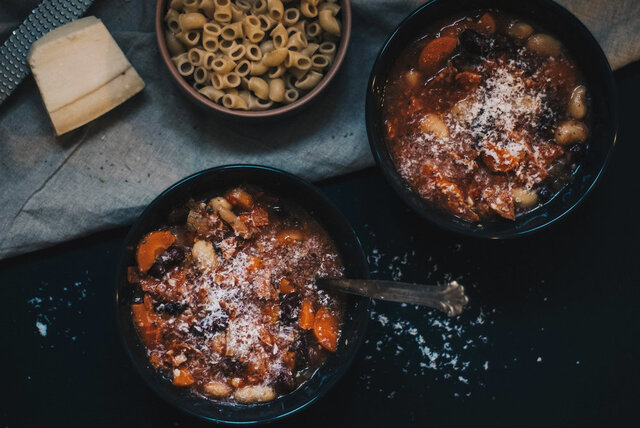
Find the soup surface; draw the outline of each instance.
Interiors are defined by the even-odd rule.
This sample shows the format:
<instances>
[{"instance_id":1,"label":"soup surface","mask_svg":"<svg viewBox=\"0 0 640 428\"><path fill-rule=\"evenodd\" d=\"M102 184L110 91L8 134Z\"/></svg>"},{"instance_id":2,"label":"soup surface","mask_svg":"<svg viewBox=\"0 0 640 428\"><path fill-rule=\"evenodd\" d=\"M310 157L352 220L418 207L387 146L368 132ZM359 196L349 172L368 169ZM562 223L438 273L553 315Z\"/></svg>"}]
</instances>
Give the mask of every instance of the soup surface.
<instances>
[{"instance_id":1,"label":"soup surface","mask_svg":"<svg viewBox=\"0 0 640 428\"><path fill-rule=\"evenodd\" d=\"M167 226L146 235L137 246L137 265L129 268L129 281L140 286L140 296L132 306L134 320L140 336L147 349L150 363L177 386L189 388L198 394L216 399L248 403L268 401L293 390L308 378L337 347L345 304L341 297L316 289L315 277L342 277L344 269L338 253L330 238L309 213L292 203L257 189L236 188L208 201L192 201L171 213Z\"/></svg>"},{"instance_id":2,"label":"soup surface","mask_svg":"<svg viewBox=\"0 0 640 428\"><path fill-rule=\"evenodd\" d=\"M442 22L427 30L424 36L407 46L394 65L386 83L383 110L387 146L399 172L413 190L438 207L468 221L492 220L500 218L514 220L518 214L531 210L552 197L567 184L585 151L588 134L588 94L579 71L556 38L502 11L479 11Z\"/></svg>"}]
</instances>

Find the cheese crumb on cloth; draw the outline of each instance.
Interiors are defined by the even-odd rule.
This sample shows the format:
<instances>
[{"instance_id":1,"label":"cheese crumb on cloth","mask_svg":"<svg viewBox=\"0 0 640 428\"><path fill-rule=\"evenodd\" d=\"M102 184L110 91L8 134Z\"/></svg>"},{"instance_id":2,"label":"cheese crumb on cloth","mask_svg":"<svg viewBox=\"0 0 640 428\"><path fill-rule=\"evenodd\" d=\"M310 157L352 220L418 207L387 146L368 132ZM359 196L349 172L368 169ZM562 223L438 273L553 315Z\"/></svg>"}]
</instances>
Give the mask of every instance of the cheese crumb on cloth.
<instances>
[{"instance_id":1,"label":"cheese crumb on cloth","mask_svg":"<svg viewBox=\"0 0 640 428\"><path fill-rule=\"evenodd\" d=\"M32 77L28 77L0 109L0 259L24 253L96 231L130 223L157 194L176 181L199 170L230 163L256 163L282 168L311 180L326 178L373 165L364 124L364 100L369 71L383 42L397 24L422 2L414 0L352 0L353 29L347 57L333 83L315 103L303 112L279 123L255 125L244 123L240 126L200 110L182 95L171 81L157 50L154 29L155 0L125 1L96 1L87 14L101 19L147 86L141 93L89 124L57 138ZM560 0L593 30L615 69L640 58L640 2L633 0ZM40 0L3 0L0 4L0 36L4 41L38 4Z\"/></svg>"}]
</instances>

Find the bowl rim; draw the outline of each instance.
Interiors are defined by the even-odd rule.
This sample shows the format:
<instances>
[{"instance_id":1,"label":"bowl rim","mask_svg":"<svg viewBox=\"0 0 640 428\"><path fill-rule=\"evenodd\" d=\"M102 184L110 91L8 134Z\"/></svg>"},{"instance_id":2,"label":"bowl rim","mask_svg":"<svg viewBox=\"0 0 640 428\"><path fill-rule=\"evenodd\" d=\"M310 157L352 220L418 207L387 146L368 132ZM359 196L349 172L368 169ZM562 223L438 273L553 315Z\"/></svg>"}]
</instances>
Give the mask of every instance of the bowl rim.
<instances>
[{"instance_id":1,"label":"bowl rim","mask_svg":"<svg viewBox=\"0 0 640 428\"><path fill-rule=\"evenodd\" d=\"M252 164L229 164L198 171L174 183L163 191L149 203L138 217L129 230L117 258L118 262L114 282L113 304L117 331L120 341L137 373L147 387L151 389L155 395L178 410L203 420L224 424L243 425L253 425L271 422L284 418L305 409L322 397L333 388L349 369L365 338L369 323L369 315L372 303L372 299L358 298L359 305L363 305L363 317L361 329L357 335L354 346L335 374L322 383L314 395L307 400L289 410L266 418L247 421L240 421L208 416L189 408L184 407L177 403L174 396L158 387L151 379L149 367L135 356L127 340L120 315L121 311L119 293L120 284L127 268L126 261L128 249L136 235L138 235L146 217L154 211L159 203L166 197L177 189L202 177L228 170L260 170L278 175L305 188L317 198L320 203L332 211L342 222L349 229L357 256L363 263L363 277L368 278L370 274L367 258L360 239L352 225L338 208L323 192L310 182L289 172L268 166ZM249 407L253 404L233 403L239 408ZM212 406L217 404L216 400L211 400Z\"/></svg>"},{"instance_id":2,"label":"bowl rim","mask_svg":"<svg viewBox=\"0 0 640 428\"><path fill-rule=\"evenodd\" d=\"M341 4L341 13L342 33L334 61L327 72L313 89L292 103L275 108L264 110L255 110L249 111L229 109L207 98L195 90L177 70L172 61L165 40L165 33L164 18L167 0L156 0L155 25L156 41L164 64L170 74L172 79L185 94L200 106L236 118L274 118L283 116L293 112L313 101L332 81L344 62L351 37L352 21L352 16L350 0L339 0Z\"/></svg>"},{"instance_id":3,"label":"bowl rim","mask_svg":"<svg viewBox=\"0 0 640 428\"><path fill-rule=\"evenodd\" d=\"M391 43L406 25L436 5L446 0L430 0L414 10L398 24L383 44L377 55L371 70L366 91L365 110L366 127L370 147L377 166L400 199L421 216L442 229L464 236L489 239L512 239L538 232L564 218L578 206L593 190L608 165L616 143L619 125L618 96L613 73L607 58L600 45L588 28L572 13L561 5L551 0L537 0L531 1L561 16L563 20L571 22L573 26L581 29L581 36L590 42L599 67L604 71L601 81L607 90L610 100L611 121L607 135L611 135L611 140L605 157L586 190L574 201L565 207L559 215L548 217L535 227L518 230L512 228L498 233L480 229L470 230L456 226L455 222L472 223L458 218L452 214L444 215L437 213L439 209L421 197L408 186L391 159L391 166L387 165L382 153L389 154L385 139L375 137L373 118L375 103L373 89L382 63L382 59ZM478 9L492 7L479 4ZM609 143L608 139L602 139L603 143ZM492 223L483 220L482 223ZM557 196L560 192L554 195L552 199Z\"/></svg>"}]
</instances>

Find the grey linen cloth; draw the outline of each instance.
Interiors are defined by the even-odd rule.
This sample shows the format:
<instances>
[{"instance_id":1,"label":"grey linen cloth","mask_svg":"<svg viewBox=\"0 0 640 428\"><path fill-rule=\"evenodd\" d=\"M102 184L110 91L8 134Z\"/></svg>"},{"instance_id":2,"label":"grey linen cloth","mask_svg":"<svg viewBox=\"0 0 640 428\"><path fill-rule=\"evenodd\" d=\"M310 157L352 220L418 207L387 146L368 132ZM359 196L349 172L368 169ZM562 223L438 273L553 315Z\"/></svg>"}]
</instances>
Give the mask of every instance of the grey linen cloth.
<instances>
[{"instance_id":1,"label":"grey linen cloth","mask_svg":"<svg viewBox=\"0 0 640 428\"><path fill-rule=\"evenodd\" d=\"M155 0L98 0L88 12L102 19L147 85L143 92L97 120L67 135L55 138L32 76L28 78L0 109L0 259L27 252L99 230L130 223L156 195L177 180L202 169L230 163L257 163L282 168L312 180L334 176L373 165L364 124L364 99L369 70L384 39L405 16L422 2L417 0L352 0L353 30L348 55L341 71L327 92L306 111L282 122L255 126L216 118L196 108L180 94L171 81L157 51L153 23ZM602 45L613 67L618 68L640 57L640 0L562 0L593 32ZM4 40L37 4L38 0L1 0L0 5L0 39Z\"/></svg>"}]
</instances>

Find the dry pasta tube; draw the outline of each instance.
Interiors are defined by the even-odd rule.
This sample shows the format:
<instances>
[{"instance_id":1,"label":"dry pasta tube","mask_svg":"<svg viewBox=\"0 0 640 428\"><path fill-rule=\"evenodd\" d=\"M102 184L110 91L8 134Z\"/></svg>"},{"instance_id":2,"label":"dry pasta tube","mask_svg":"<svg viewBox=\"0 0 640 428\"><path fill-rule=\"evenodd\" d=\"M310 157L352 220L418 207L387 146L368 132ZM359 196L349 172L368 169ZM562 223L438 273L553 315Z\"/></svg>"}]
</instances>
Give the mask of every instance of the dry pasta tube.
<instances>
[{"instance_id":1,"label":"dry pasta tube","mask_svg":"<svg viewBox=\"0 0 640 428\"><path fill-rule=\"evenodd\" d=\"M265 14L268 10L268 6L266 1L264 0L256 0L253 7L253 11L254 15L260 15Z\"/></svg>"},{"instance_id":2,"label":"dry pasta tube","mask_svg":"<svg viewBox=\"0 0 640 428\"><path fill-rule=\"evenodd\" d=\"M199 4L199 0L183 0L183 10L186 12L196 12L198 9Z\"/></svg>"},{"instance_id":3,"label":"dry pasta tube","mask_svg":"<svg viewBox=\"0 0 640 428\"><path fill-rule=\"evenodd\" d=\"M240 85L241 79L237 74L232 72L223 75L219 74L211 74L211 82L213 86L217 89L223 89L234 88Z\"/></svg>"},{"instance_id":4,"label":"dry pasta tube","mask_svg":"<svg viewBox=\"0 0 640 428\"><path fill-rule=\"evenodd\" d=\"M202 66L204 57L207 52L201 49L197 48L191 48L188 52L188 58L191 63L195 66Z\"/></svg>"},{"instance_id":5,"label":"dry pasta tube","mask_svg":"<svg viewBox=\"0 0 640 428\"><path fill-rule=\"evenodd\" d=\"M205 85L209 81L210 75L209 77L209 73L203 66L200 66L196 67L193 74L193 78L195 82L201 85Z\"/></svg>"},{"instance_id":6,"label":"dry pasta tube","mask_svg":"<svg viewBox=\"0 0 640 428\"><path fill-rule=\"evenodd\" d=\"M260 21L256 16L251 15L245 17L242 23L243 28L245 36L249 41L253 43L257 43L264 38L265 33L262 30L260 26Z\"/></svg>"},{"instance_id":7,"label":"dry pasta tube","mask_svg":"<svg viewBox=\"0 0 640 428\"><path fill-rule=\"evenodd\" d=\"M285 84L283 80L279 78L276 78L269 81L269 99L275 102L281 102L284 100L285 88Z\"/></svg>"},{"instance_id":8,"label":"dry pasta tube","mask_svg":"<svg viewBox=\"0 0 640 428\"><path fill-rule=\"evenodd\" d=\"M308 57L312 57L316 52L320 46L316 43L308 43L306 47L300 51L300 53Z\"/></svg>"},{"instance_id":9,"label":"dry pasta tube","mask_svg":"<svg viewBox=\"0 0 640 428\"><path fill-rule=\"evenodd\" d=\"M286 47L289 39L288 36L287 31L281 22L270 32L271 38L275 47L278 48Z\"/></svg>"},{"instance_id":10,"label":"dry pasta tube","mask_svg":"<svg viewBox=\"0 0 640 428\"><path fill-rule=\"evenodd\" d=\"M317 23L319 22L312 22L311 24L307 25L306 32L307 37L310 38L318 38L322 33L322 27Z\"/></svg>"},{"instance_id":11,"label":"dry pasta tube","mask_svg":"<svg viewBox=\"0 0 640 428\"><path fill-rule=\"evenodd\" d=\"M198 9L199 8L209 19L212 19L214 15L215 6L214 4L214 0L200 0Z\"/></svg>"},{"instance_id":12,"label":"dry pasta tube","mask_svg":"<svg viewBox=\"0 0 640 428\"><path fill-rule=\"evenodd\" d=\"M267 5L269 16L273 19L277 21L282 20L284 13L284 8L283 4L281 0L267 0Z\"/></svg>"},{"instance_id":13,"label":"dry pasta tube","mask_svg":"<svg viewBox=\"0 0 640 428\"><path fill-rule=\"evenodd\" d=\"M219 49L223 53L227 55L238 46L237 42L235 40L231 41L227 40L222 40L219 45Z\"/></svg>"},{"instance_id":14,"label":"dry pasta tube","mask_svg":"<svg viewBox=\"0 0 640 428\"><path fill-rule=\"evenodd\" d=\"M306 2L312 5L312 6L316 6L317 7L319 3L320 0L303 0L301 1Z\"/></svg>"},{"instance_id":15,"label":"dry pasta tube","mask_svg":"<svg viewBox=\"0 0 640 428\"><path fill-rule=\"evenodd\" d=\"M215 102L219 102L224 95L225 93L221 90L217 89L212 86L205 86L198 90L198 92Z\"/></svg>"},{"instance_id":16,"label":"dry pasta tube","mask_svg":"<svg viewBox=\"0 0 640 428\"><path fill-rule=\"evenodd\" d=\"M172 58L172 62L173 61L179 73L180 74L185 77L190 76L194 71L194 67L189 60L186 53L184 53Z\"/></svg>"},{"instance_id":17,"label":"dry pasta tube","mask_svg":"<svg viewBox=\"0 0 640 428\"><path fill-rule=\"evenodd\" d=\"M234 22L226 25L222 28L221 37L226 40L233 40L245 37L244 36L243 27L242 22Z\"/></svg>"},{"instance_id":18,"label":"dry pasta tube","mask_svg":"<svg viewBox=\"0 0 640 428\"><path fill-rule=\"evenodd\" d=\"M235 68L237 64L232 60L228 57L224 56L215 59L212 63L212 69L218 74L227 74Z\"/></svg>"},{"instance_id":19,"label":"dry pasta tube","mask_svg":"<svg viewBox=\"0 0 640 428\"><path fill-rule=\"evenodd\" d=\"M207 33L213 36L220 36L220 35L222 31L222 27L220 24L213 22L209 22L203 26L203 34Z\"/></svg>"},{"instance_id":20,"label":"dry pasta tube","mask_svg":"<svg viewBox=\"0 0 640 428\"><path fill-rule=\"evenodd\" d=\"M284 75L283 79L285 86L286 89L295 89L295 87L296 77L289 73Z\"/></svg>"},{"instance_id":21,"label":"dry pasta tube","mask_svg":"<svg viewBox=\"0 0 640 428\"><path fill-rule=\"evenodd\" d=\"M276 48L275 47L272 40L266 40L261 43L260 44L259 46L263 55L274 50Z\"/></svg>"},{"instance_id":22,"label":"dry pasta tube","mask_svg":"<svg viewBox=\"0 0 640 428\"><path fill-rule=\"evenodd\" d=\"M184 0L171 0L169 6L171 9L175 9L177 11L182 10L184 6Z\"/></svg>"},{"instance_id":23,"label":"dry pasta tube","mask_svg":"<svg viewBox=\"0 0 640 428\"><path fill-rule=\"evenodd\" d=\"M308 73L301 79L295 83L296 88L303 90L309 90L313 88L318 85L323 76L321 73L312 70Z\"/></svg>"},{"instance_id":24,"label":"dry pasta tube","mask_svg":"<svg viewBox=\"0 0 640 428\"><path fill-rule=\"evenodd\" d=\"M273 106L273 102L269 100L262 100L254 96L248 91L244 90L246 91L241 91L237 94L247 103L249 110L265 110Z\"/></svg>"},{"instance_id":25,"label":"dry pasta tube","mask_svg":"<svg viewBox=\"0 0 640 428\"><path fill-rule=\"evenodd\" d=\"M287 48L291 50L300 51L305 48L308 44L306 37L303 33L299 32L295 32L289 39L287 44Z\"/></svg>"},{"instance_id":26,"label":"dry pasta tube","mask_svg":"<svg viewBox=\"0 0 640 428\"><path fill-rule=\"evenodd\" d=\"M335 36L341 36L341 30L340 25L336 18L333 16L332 11L328 9L324 9L319 12L318 22L322 29L328 33Z\"/></svg>"},{"instance_id":27,"label":"dry pasta tube","mask_svg":"<svg viewBox=\"0 0 640 428\"><path fill-rule=\"evenodd\" d=\"M282 22L286 27L290 27L297 23L299 21L300 17L300 13L299 9L295 8L289 8L284 11L284 15L282 21Z\"/></svg>"},{"instance_id":28,"label":"dry pasta tube","mask_svg":"<svg viewBox=\"0 0 640 428\"><path fill-rule=\"evenodd\" d=\"M288 51L287 57L285 61L285 65L288 69L294 67L301 70L309 70L311 67L311 60L307 57L298 52L292 51Z\"/></svg>"},{"instance_id":29,"label":"dry pasta tube","mask_svg":"<svg viewBox=\"0 0 640 428\"><path fill-rule=\"evenodd\" d=\"M285 48L279 48L269 52L265 53L261 62L268 67L273 67L277 66L282 63L287 59L289 51ZM309 64L310 66L310 61Z\"/></svg>"},{"instance_id":30,"label":"dry pasta tube","mask_svg":"<svg viewBox=\"0 0 640 428\"><path fill-rule=\"evenodd\" d=\"M242 22L246 16L245 13L234 5L231 5L231 8L232 22Z\"/></svg>"},{"instance_id":31,"label":"dry pasta tube","mask_svg":"<svg viewBox=\"0 0 640 428\"><path fill-rule=\"evenodd\" d=\"M289 74L296 78L292 81L294 82L293 87L295 87L295 82L298 80L302 79L304 75L309 71L307 70L301 70L294 67L288 69Z\"/></svg>"},{"instance_id":32,"label":"dry pasta tube","mask_svg":"<svg viewBox=\"0 0 640 428\"><path fill-rule=\"evenodd\" d=\"M207 18L203 14L196 12L191 12L187 13L180 14L178 19L181 31L186 32L192 30L198 30L202 29L207 22Z\"/></svg>"},{"instance_id":33,"label":"dry pasta tube","mask_svg":"<svg viewBox=\"0 0 640 428\"><path fill-rule=\"evenodd\" d=\"M307 21L303 19L294 24L293 26L289 27L289 31L290 30L294 29L302 33L305 33L306 35Z\"/></svg>"},{"instance_id":34,"label":"dry pasta tube","mask_svg":"<svg viewBox=\"0 0 640 428\"><path fill-rule=\"evenodd\" d=\"M323 10L330 10L333 16L337 16L340 10L340 6L338 4L334 3L324 2L318 7L319 11L319 12Z\"/></svg>"},{"instance_id":35,"label":"dry pasta tube","mask_svg":"<svg viewBox=\"0 0 640 428\"><path fill-rule=\"evenodd\" d=\"M214 15L213 19L219 23L227 23L231 22L232 18L231 5L229 0L214 0L215 6Z\"/></svg>"},{"instance_id":36,"label":"dry pasta tube","mask_svg":"<svg viewBox=\"0 0 640 428\"><path fill-rule=\"evenodd\" d=\"M326 68L330 65L332 58L327 55L319 54L315 55L311 57L312 68L315 70L321 70Z\"/></svg>"},{"instance_id":37,"label":"dry pasta tube","mask_svg":"<svg viewBox=\"0 0 640 428\"><path fill-rule=\"evenodd\" d=\"M178 33L180 30L179 18L180 14L176 10L172 8L173 9L169 9L165 15L164 20L167 26L172 33Z\"/></svg>"},{"instance_id":38,"label":"dry pasta tube","mask_svg":"<svg viewBox=\"0 0 640 428\"><path fill-rule=\"evenodd\" d=\"M287 89L285 92L284 96L283 103L288 104L295 102L299 97L299 91L295 89Z\"/></svg>"},{"instance_id":39,"label":"dry pasta tube","mask_svg":"<svg viewBox=\"0 0 640 428\"><path fill-rule=\"evenodd\" d=\"M246 52L246 47L243 45L236 45L236 47L231 50L228 54L231 59L235 61L238 61L244 57Z\"/></svg>"},{"instance_id":40,"label":"dry pasta tube","mask_svg":"<svg viewBox=\"0 0 640 428\"><path fill-rule=\"evenodd\" d=\"M255 96L263 100L269 99L269 84L263 79L259 77L253 77L249 78L249 84L248 89L255 94Z\"/></svg>"},{"instance_id":41,"label":"dry pasta tube","mask_svg":"<svg viewBox=\"0 0 640 428\"><path fill-rule=\"evenodd\" d=\"M251 4L249 1L245 0L236 0L235 4L237 8L246 13L251 9Z\"/></svg>"},{"instance_id":42,"label":"dry pasta tube","mask_svg":"<svg viewBox=\"0 0 640 428\"><path fill-rule=\"evenodd\" d=\"M261 49L255 44L249 43L245 43L244 45L246 49L245 56L245 58L251 61L260 61L262 58L262 54L263 56Z\"/></svg>"},{"instance_id":43,"label":"dry pasta tube","mask_svg":"<svg viewBox=\"0 0 640 428\"><path fill-rule=\"evenodd\" d=\"M203 59L202 64L204 68L208 70L212 70L213 68L213 63L217 57L214 53L210 52L206 52L203 57Z\"/></svg>"},{"instance_id":44,"label":"dry pasta tube","mask_svg":"<svg viewBox=\"0 0 640 428\"><path fill-rule=\"evenodd\" d=\"M262 75L266 73L268 71L268 67L261 61L259 62L251 62L250 69L250 74L254 76L258 75Z\"/></svg>"},{"instance_id":45,"label":"dry pasta tube","mask_svg":"<svg viewBox=\"0 0 640 428\"><path fill-rule=\"evenodd\" d=\"M248 75L250 71L251 64L249 61L245 59L237 63L237 64L233 71L237 74L242 77L244 77Z\"/></svg>"},{"instance_id":46,"label":"dry pasta tube","mask_svg":"<svg viewBox=\"0 0 640 428\"><path fill-rule=\"evenodd\" d=\"M241 82L240 87L244 89L248 90L248 86L249 80L246 76L241 76Z\"/></svg>"},{"instance_id":47,"label":"dry pasta tube","mask_svg":"<svg viewBox=\"0 0 640 428\"><path fill-rule=\"evenodd\" d=\"M239 95L227 93L222 98L222 105L227 108L234 109L248 110L248 105Z\"/></svg>"},{"instance_id":48,"label":"dry pasta tube","mask_svg":"<svg viewBox=\"0 0 640 428\"><path fill-rule=\"evenodd\" d=\"M197 45L200 40L200 32L193 30L188 32L181 32L176 34L176 38L186 47L193 47Z\"/></svg>"},{"instance_id":49,"label":"dry pasta tube","mask_svg":"<svg viewBox=\"0 0 640 428\"><path fill-rule=\"evenodd\" d=\"M286 67L282 64L280 64L280 65L276 67L272 67L269 71L267 75L270 79L273 79L281 77L286 71Z\"/></svg>"},{"instance_id":50,"label":"dry pasta tube","mask_svg":"<svg viewBox=\"0 0 640 428\"><path fill-rule=\"evenodd\" d=\"M335 43L331 42L324 42L320 44L318 48L318 52L324 55L334 56L337 48Z\"/></svg>"},{"instance_id":51,"label":"dry pasta tube","mask_svg":"<svg viewBox=\"0 0 640 428\"><path fill-rule=\"evenodd\" d=\"M313 18L317 16L318 15L318 11L317 7L312 4L308 1L306 0L302 0L300 7L301 14L308 18Z\"/></svg>"},{"instance_id":52,"label":"dry pasta tube","mask_svg":"<svg viewBox=\"0 0 640 428\"><path fill-rule=\"evenodd\" d=\"M165 38L166 44L171 56L173 57L185 52L185 48L182 44L177 38L175 34L169 31L165 31Z\"/></svg>"},{"instance_id":53,"label":"dry pasta tube","mask_svg":"<svg viewBox=\"0 0 640 428\"><path fill-rule=\"evenodd\" d=\"M260 29L265 32L269 30L274 26L275 26L277 22L267 15L259 15L258 17L260 24Z\"/></svg>"},{"instance_id":54,"label":"dry pasta tube","mask_svg":"<svg viewBox=\"0 0 640 428\"><path fill-rule=\"evenodd\" d=\"M204 49L210 52L216 52L219 48L219 40L218 36L208 32L203 31L202 36L202 44Z\"/></svg>"}]
</instances>

